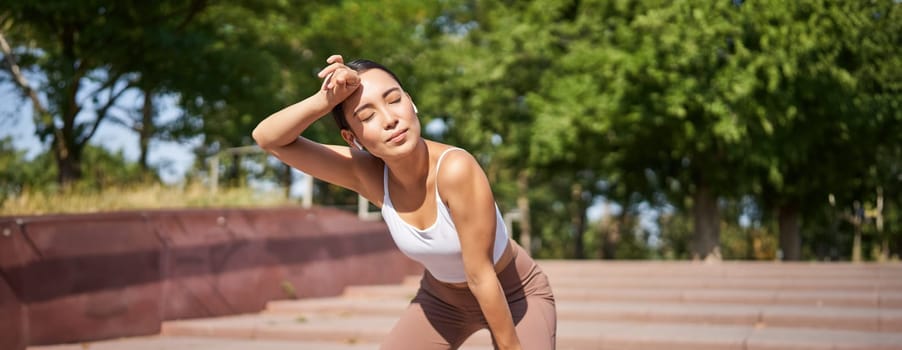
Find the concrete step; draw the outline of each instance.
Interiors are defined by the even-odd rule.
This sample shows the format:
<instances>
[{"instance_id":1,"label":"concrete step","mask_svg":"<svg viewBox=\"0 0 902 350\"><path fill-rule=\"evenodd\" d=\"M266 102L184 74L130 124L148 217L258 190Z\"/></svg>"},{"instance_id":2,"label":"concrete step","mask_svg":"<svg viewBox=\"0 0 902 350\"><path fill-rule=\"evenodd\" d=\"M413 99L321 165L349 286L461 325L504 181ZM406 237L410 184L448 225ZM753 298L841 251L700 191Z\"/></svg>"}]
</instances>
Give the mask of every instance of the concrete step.
<instances>
[{"instance_id":1,"label":"concrete step","mask_svg":"<svg viewBox=\"0 0 902 350\"><path fill-rule=\"evenodd\" d=\"M169 350L245 350L249 349L260 350L294 350L305 349L328 350L374 350L379 348L378 344L370 343L349 343L312 341L252 339L245 339L202 337L156 336L138 337L73 344L65 344L42 346L32 346L26 349L31 350ZM491 349L491 347L484 347L485 350Z\"/></svg>"},{"instance_id":2,"label":"concrete step","mask_svg":"<svg viewBox=\"0 0 902 350\"><path fill-rule=\"evenodd\" d=\"M818 291L822 290L843 291L897 291L902 290L902 276L895 280L848 279L802 278L783 277L766 279L762 278L724 277L713 278L709 277L689 276L669 277L627 276L549 276L554 288L569 287L586 287L612 289L631 288L706 289L778 290Z\"/></svg>"},{"instance_id":3,"label":"concrete step","mask_svg":"<svg viewBox=\"0 0 902 350\"><path fill-rule=\"evenodd\" d=\"M163 322L161 336L200 337L311 341L351 344L362 343L379 343L389 331L397 320L397 315L387 316L306 314L308 315L298 315L266 313L202 319ZM491 342L488 331L479 331L467 341L467 345L489 346Z\"/></svg>"},{"instance_id":4,"label":"concrete step","mask_svg":"<svg viewBox=\"0 0 902 350\"><path fill-rule=\"evenodd\" d=\"M854 292L832 291L796 291L744 290L692 289L619 289L601 290L586 288L578 288L555 290L555 298L577 300L667 302L680 303L719 304L785 305L849 307L865 307L902 308L902 292Z\"/></svg>"},{"instance_id":5,"label":"concrete step","mask_svg":"<svg viewBox=\"0 0 902 350\"><path fill-rule=\"evenodd\" d=\"M763 276L722 275L718 274L709 276L700 274L664 275L644 273L625 275L621 272L609 274L597 271L567 271L547 272L554 288L575 286L610 289L631 288L645 288L734 289L755 290L759 289L774 290L808 290L817 291L821 290L844 291L902 291L902 273L884 278L874 278L860 275L844 276L807 276L785 275ZM407 276L401 285L418 287L421 276Z\"/></svg>"},{"instance_id":6,"label":"concrete step","mask_svg":"<svg viewBox=\"0 0 902 350\"><path fill-rule=\"evenodd\" d=\"M826 288L826 290L788 290L725 288L688 288L663 286L654 288L586 287L561 285L553 284L552 288L557 300L644 302L719 304L786 305L801 305L823 307L859 307L902 308L902 289L875 291L839 291ZM387 299L412 299L415 295L417 286L412 285L378 285L374 286L351 286L345 289L343 297L353 299L363 298L376 300Z\"/></svg>"},{"instance_id":7,"label":"concrete step","mask_svg":"<svg viewBox=\"0 0 902 350\"><path fill-rule=\"evenodd\" d=\"M624 289L598 290L586 288L580 289L573 288L569 289L555 290L556 298L578 300L668 302L708 304L741 304L764 305L796 305L820 307L826 306L841 307L865 307L902 308L902 292L854 292L832 291L798 291L742 290L694 289Z\"/></svg>"},{"instance_id":8,"label":"concrete step","mask_svg":"<svg viewBox=\"0 0 902 350\"><path fill-rule=\"evenodd\" d=\"M718 325L692 325L680 323L657 323L622 321L595 321L561 320L558 325L558 349L735 349L739 350L762 349L902 349L902 334L895 333L774 327L764 325L750 326ZM376 343L389 331L396 317L363 316L339 317L311 316L299 319L286 315L277 315L269 313L212 319L169 322L164 323L163 336L312 341L347 343ZM477 334L465 343L469 346L487 346L491 343L486 331Z\"/></svg>"},{"instance_id":9,"label":"concrete step","mask_svg":"<svg viewBox=\"0 0 902 350\"><path fill-rule=\"evenodd\" d=\"M711 263L680 261L631 261L627 260L611 261L587 260L540 260L540 266L548 275L561 276L593 276L597 275L612 276L635 276L640 275L669 277L696 276L739 277L745 278L814 277L866 279L872 278L891 279L902 276L902 264L884 263L866 263L852 264L848 263L786 262L750 262L728 261Z\"/></svg>"},{"instance_id":10,"label":"concrete step","mask_svg":"<svg viewBox=\"0 0 902 350\"><path fill-rule=\"evenodd\" d=\"M548 275L555 293L558 315L557 350L630 349L775 350L854 349L902 350L902 264L839 264L726 262L722 263L605 261L540 261L541 265ZM164 321L161 334L155 337L133 338L91 343L89 349L154 349L158 350L207 349L306 349L349 350L376 349L416 293L421 276L410 276L398 285L355 286L347 288L342 295L330 298L270 302L262 313L206 319ZM475 333L461 349L491 349L491 338L486 330ZM54 347L33 347L28 349L53 350L86 349L77 344Z\"/></svg>"},{"instance_id":11,"label":"concrete step","mask_svg":"<svg viewBox=\"0 0 902 350\"><path fill-rule=\"evenodd\" d=\"M878 332L902 332L902 309L834 307L813 307L786 305L713 305L633 302L582 302L566 300L557 300L558 319L580 320L631 321L673 323L739 325L851 330ZM409 300L382 300L378 302L362 299L331 298L270 302L267 307L266 313L302 315L332 315L348 317L359 316L399 316L408 305Z\"/></svg>"}]
</instances>

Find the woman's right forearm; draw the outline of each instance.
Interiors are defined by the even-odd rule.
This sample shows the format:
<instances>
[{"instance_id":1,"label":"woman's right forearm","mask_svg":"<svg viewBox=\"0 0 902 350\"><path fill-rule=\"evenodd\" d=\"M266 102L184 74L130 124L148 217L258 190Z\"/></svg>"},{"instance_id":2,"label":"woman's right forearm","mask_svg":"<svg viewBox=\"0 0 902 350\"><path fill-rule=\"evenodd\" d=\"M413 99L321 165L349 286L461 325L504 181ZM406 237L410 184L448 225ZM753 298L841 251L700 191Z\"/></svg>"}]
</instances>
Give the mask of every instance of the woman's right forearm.
<instances>
[{"instance_id":1,"label":"woman's right forearm","mask_svg":"<svg viewBox=\"0 0 902 350\"><path fill-rule=\"evenodd\" d=\"M329 113L333 106L330 105L324 91L321 91L299 102L284 108L261 121L253 131L252 136L259 146L264 149L288 145L297 140L301 133L316 121Z\"/></svg>"}]
</instances>

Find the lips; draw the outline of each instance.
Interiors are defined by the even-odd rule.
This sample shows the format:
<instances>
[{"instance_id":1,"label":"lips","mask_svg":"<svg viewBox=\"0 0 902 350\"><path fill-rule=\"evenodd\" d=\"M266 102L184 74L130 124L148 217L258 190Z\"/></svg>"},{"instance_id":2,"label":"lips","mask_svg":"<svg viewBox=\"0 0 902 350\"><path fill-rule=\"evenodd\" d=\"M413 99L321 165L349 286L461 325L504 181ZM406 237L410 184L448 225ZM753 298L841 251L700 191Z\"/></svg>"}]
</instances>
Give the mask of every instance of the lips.
<instances>
[{"instance_id":1,"label":"lips","mask_svg":"<svg viewBox=\"0 0 902 350\"><path fill-rule=\"evenodd\" d=\"M402 141L405 137L408 130L409 129L402 129L392 134L387 141L387 142L392 143L398 143Z\"/></svg>"}]
</instances>

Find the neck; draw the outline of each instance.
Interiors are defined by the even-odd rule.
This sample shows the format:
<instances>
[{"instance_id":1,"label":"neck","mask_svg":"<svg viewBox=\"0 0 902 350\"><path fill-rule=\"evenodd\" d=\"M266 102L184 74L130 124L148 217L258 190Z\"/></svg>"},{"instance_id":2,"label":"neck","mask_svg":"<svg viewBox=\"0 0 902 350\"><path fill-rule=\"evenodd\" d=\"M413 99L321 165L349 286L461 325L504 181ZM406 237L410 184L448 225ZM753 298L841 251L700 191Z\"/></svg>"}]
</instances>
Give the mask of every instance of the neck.
<instances>
[{"instance_id":1,"label":"neck","mask_svg":"<svg viewBox=\"0 0 902 350\"><path fill-rule=\"evenodd\" d=\"M430 159L428 147L424 139L420 137L413 152L406 156L394 159L384 160L386 165L389 169L389 172L392 180L403 188L407 188L422 187L428 175Z\"/></svg>"}]
</instances>

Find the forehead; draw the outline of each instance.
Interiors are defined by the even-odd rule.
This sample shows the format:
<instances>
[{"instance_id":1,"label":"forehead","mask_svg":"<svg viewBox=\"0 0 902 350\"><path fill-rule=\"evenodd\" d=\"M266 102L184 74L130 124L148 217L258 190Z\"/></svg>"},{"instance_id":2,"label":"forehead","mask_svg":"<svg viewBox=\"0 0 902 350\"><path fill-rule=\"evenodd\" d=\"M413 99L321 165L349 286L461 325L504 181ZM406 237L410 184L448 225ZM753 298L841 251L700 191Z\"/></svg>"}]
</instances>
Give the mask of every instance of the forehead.
<instances>
[{"instance_id":1,"label":"forehead","mask_svg":"<svg viewBox=\"0 0 902 350\"><path fill-rule=\"evenodd\" d=\"M400 88L400 84L388 73L380 69L370 69L359 74L361 80L360 87L343 102L344 108L350 114L359 106L368 103L374 102L382 99L385 92L396 87Z\"/></svg>"}]
</instances>

